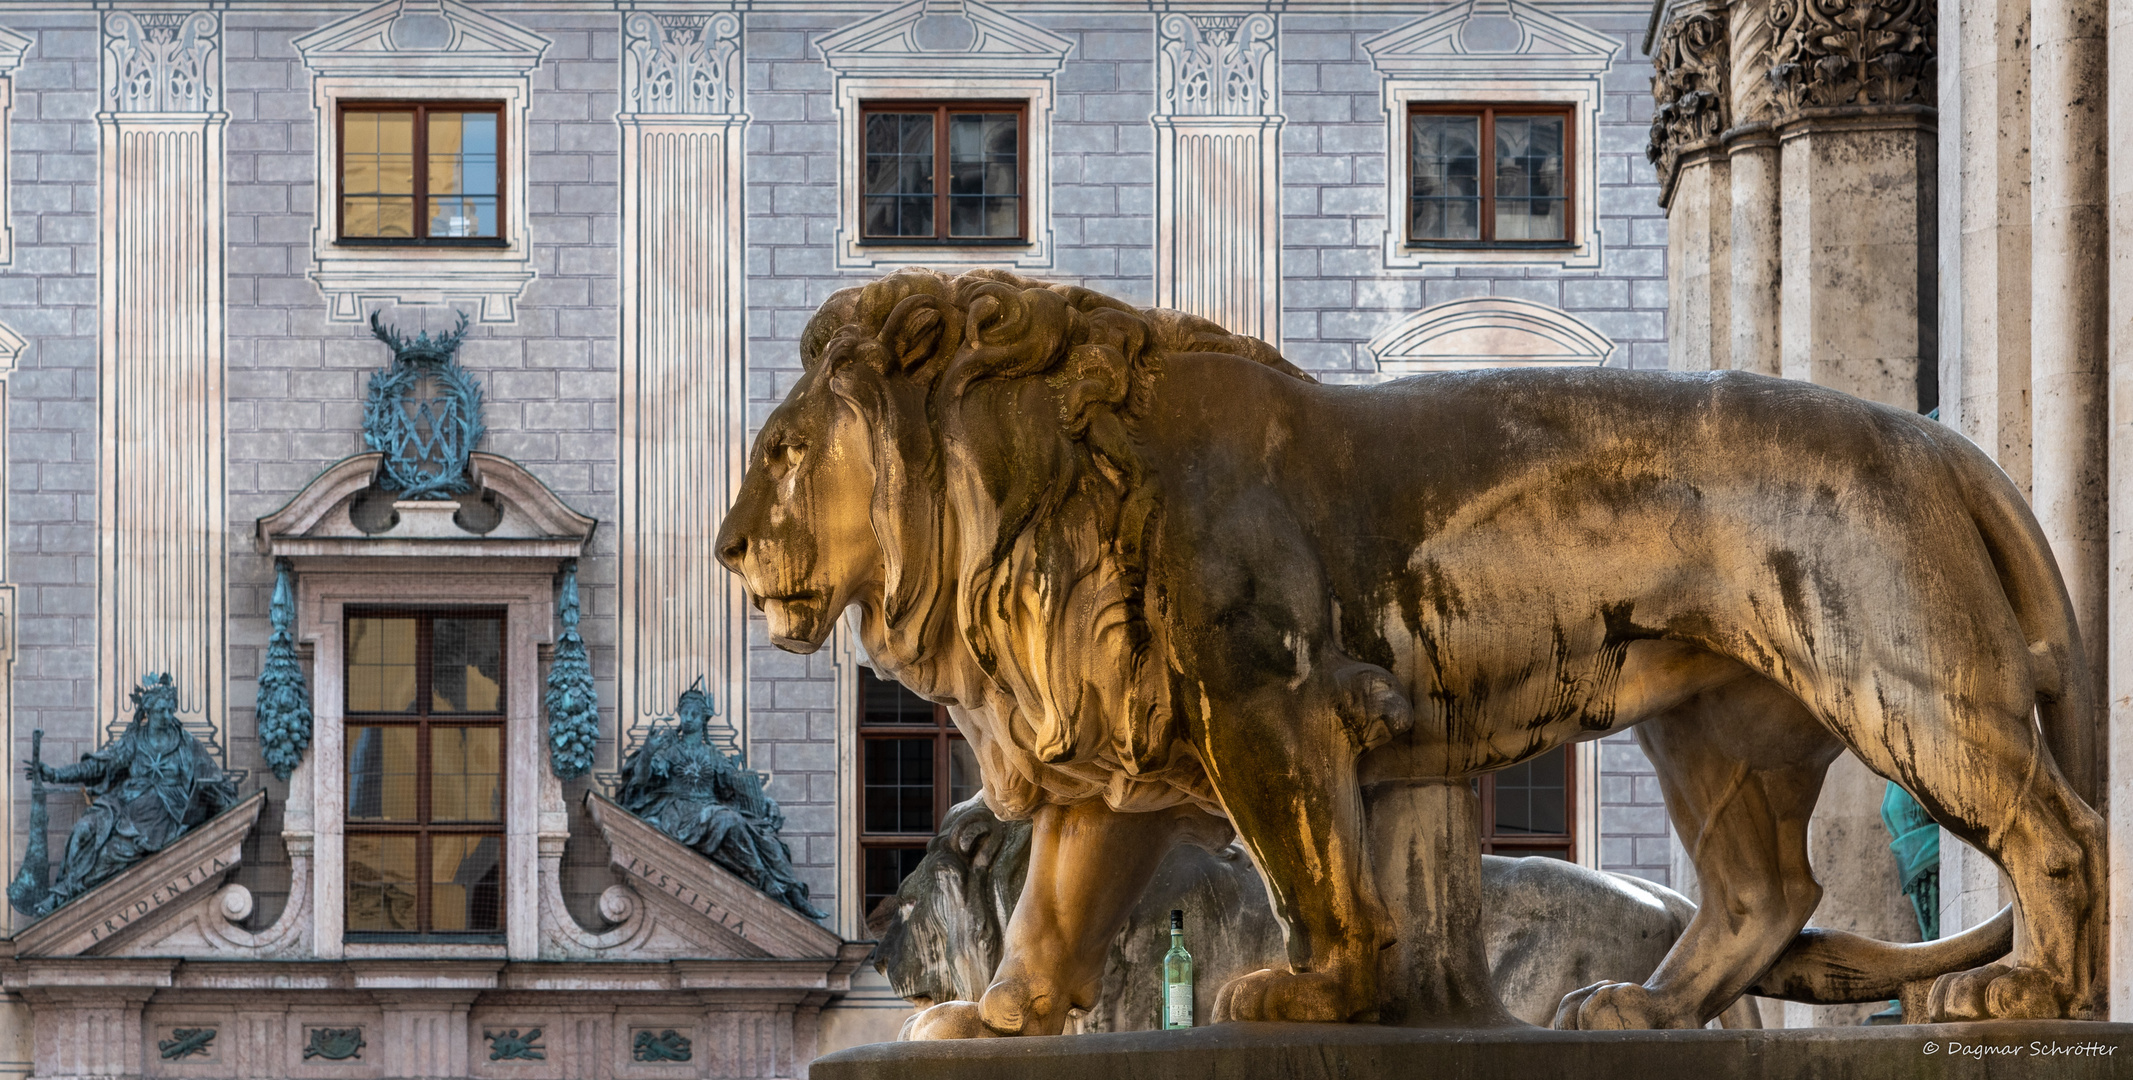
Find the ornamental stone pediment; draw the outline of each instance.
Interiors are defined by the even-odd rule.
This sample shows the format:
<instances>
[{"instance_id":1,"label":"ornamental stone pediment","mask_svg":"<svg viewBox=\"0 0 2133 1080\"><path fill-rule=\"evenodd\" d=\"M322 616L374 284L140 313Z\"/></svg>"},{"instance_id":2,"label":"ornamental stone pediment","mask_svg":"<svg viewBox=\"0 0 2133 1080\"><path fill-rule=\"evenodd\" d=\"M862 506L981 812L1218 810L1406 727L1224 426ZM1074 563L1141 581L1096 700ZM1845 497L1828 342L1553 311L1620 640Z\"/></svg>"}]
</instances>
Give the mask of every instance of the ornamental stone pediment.
<instances>
[{"instance_id":1,"label":"ornamental stone pediment","mask_svg":"<svg viewBox=\"0 0 2133 1080\"><path fill-rule=\"evenodd\" d=\"M242 860L242 845L256 824L267 798L261 791L197 827L161 851L80 896L14 935L16 956L53 957L126 954L145 937L162 938L157 928L184 921L224 903L219 889ZM249 913L248 898L237 918Z\"/></svg>"},{"instance_id":2,"label":"ornamental stone pediment","mask_svg":"<svg viewBox=\"0 0 2133 1080\"><path fill-rule=\"evenodd\" d=\"M816 961L834 959L855 965L872 947L866 943L850 943L626 811L605 795L588 794L587 807L609 845L613 865L624 874L627 884L611 887L601 899L602 913L615 924L603 933L589 933L575 927L549 926L547 948L566 957L626 960L733 959Z\"/></svg>"},{"instance_id":3,"label":"ornamental stone pediment","mask_svg":"<svg viewBox=\"0 0 2133 1080\"><path fill-rule=\"evenodd\" d=\"M820 38L816 43L828 68L840 75L882 75L908 77L982 77L986 75L1047 76L1057 72L1075 43L1043 28L975 2L941 6L926 0L915 0Z\"/></svg>"},{"instance_id":4,"label":"ornamental stone pediment","mask_svg":"<svg viewBox=\"0 0 2133 1080\"><path fill-rule=\"evenodd\" d=\"M353 15L293 41L305 64L317 72L401 74L412 66L428 65L451 73L498 70L519 75L536 67L552 42L547 38L452 0L429 4L394 1Z\"/></svg>"},{"instance_id":5,"label":"ornamental stone pediment","mask_svg":"<svg viewBox=\"0 0 2133 1080\"><path fill-rule=\"evenodd\" d=\"M330 466L280 509L256 522L255 545L260 552L279 557L428 555L475 557L575 558L580 555L598 522L572 509L529 472L506 457L476 451L469 456L476 490L455 500L397 500L374 484L383 455L375 452L356 455Z\"/></svg>"}]
</instances>

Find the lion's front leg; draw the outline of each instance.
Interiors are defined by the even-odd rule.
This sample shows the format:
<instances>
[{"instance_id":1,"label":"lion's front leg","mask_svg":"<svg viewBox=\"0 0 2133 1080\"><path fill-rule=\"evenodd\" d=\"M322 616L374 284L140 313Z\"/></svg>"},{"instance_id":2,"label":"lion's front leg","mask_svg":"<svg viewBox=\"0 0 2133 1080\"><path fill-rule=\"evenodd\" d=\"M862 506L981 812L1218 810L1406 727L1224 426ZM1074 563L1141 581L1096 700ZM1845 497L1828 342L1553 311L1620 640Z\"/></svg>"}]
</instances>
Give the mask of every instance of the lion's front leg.
<instances>
[{"instance_id":1,"label":"lion's front leg","mask_svg":"<svg viewBox=\"0 0 2133 1080\"><path fill-rule=\"evenodd\" d=\"M1066 806L1042 806L1034 816L1027 879L1006 930L1001 965L980 1002L944 1002L919 1015L907 1029L907 1037L924 1039L1060 1034L1072 1008L1089 1008L1095 1003L1111 944L1152 876L1181 834L1205 814L1188 807L1152 813L1117 813L1098 801Z\"/></svg>"},{"instance_id":2,"label":"lion's front leg","mask_svg":"<svg viewBox=\"0 0 2133 1080\"><path fill-rule=\"evenodd\" d=\"M1276 912L1288 931L1289 971L1265 969L1239 978L1221 989L1214 1012L1215 1020L1345 1022L1376 1008L1380 935L1386 920L1368 872L1363 811L1356 773L1357 748L1330 701L1314 708L1309 691L1299 697L1276 687L1237 704L1214 703L1202 744L1208 771L1242 841L1251 849Z\"/></svg>"}]
</instances>

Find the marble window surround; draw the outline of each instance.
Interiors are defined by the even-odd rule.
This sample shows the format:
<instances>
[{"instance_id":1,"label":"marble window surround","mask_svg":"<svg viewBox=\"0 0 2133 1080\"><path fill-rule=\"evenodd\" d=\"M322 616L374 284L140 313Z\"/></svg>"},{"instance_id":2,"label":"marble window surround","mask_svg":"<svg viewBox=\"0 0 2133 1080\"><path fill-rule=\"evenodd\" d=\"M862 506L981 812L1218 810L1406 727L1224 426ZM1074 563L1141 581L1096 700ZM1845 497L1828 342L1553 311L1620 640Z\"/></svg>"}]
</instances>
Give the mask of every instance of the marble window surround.
<instances>
[{"instance_id":1,"label":"marble window surround","mask_svg":"<svg viewBox=\"0 0 2133 1080\"><path fill-rule=\"evenodd\" d=\"M540 718L539 647L549 639L557 559L488 557L469 567L463 559L439 556L305 558L298 563L298 639L314 647L314 742L309 756L292 779L285 829L294 832L307 823L317 852L312 884L318 958L440 957L533 959L539 956L539 848L543 833L568 834L561 784L547 768ZM345 610L351 606L505 607L505 944L345 943Z\"/></svg>"}]
</instances>

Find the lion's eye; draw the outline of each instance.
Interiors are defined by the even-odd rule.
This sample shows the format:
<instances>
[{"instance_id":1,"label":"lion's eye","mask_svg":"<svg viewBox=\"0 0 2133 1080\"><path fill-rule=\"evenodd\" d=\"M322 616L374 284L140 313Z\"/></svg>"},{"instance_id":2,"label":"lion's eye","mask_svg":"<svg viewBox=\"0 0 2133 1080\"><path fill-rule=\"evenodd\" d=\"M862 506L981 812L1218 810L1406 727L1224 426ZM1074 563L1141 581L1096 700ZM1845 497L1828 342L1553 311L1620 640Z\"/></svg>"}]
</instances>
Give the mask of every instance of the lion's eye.
<instances>
[{"instance_id":1,"label":"lion's eye","mask_svg":"<svg viewBox=\"0 0 2133 1080\"><path fill-rule=\"evenodd\" d=\"M805 445L789 442L780 442L768 448L766 452L767 462L780 474L789 472L795 468L804 460L806 449Z\"/></svg>"}]
</instances>

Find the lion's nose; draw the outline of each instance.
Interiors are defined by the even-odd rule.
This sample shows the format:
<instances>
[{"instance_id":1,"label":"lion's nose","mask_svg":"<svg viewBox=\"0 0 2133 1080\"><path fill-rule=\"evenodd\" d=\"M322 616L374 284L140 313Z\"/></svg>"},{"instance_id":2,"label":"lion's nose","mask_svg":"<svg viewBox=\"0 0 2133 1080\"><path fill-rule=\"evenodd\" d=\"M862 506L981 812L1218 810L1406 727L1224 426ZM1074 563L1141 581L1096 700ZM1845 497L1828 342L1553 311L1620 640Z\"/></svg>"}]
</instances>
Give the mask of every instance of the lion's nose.
<instances>
[{"instance_id":1,"label":"lion's nose","mask_svg":"<svg viewBox=\"0 0 2133 1080\"><path fill-rule=\"evenodd\" d=\"M746 554L748 545L745 535L729 534L720 537L717 542L716 556L721 563L734 573L743 573L742 561Z\"/></svg>"}]
</instances>

